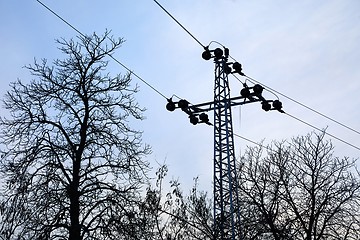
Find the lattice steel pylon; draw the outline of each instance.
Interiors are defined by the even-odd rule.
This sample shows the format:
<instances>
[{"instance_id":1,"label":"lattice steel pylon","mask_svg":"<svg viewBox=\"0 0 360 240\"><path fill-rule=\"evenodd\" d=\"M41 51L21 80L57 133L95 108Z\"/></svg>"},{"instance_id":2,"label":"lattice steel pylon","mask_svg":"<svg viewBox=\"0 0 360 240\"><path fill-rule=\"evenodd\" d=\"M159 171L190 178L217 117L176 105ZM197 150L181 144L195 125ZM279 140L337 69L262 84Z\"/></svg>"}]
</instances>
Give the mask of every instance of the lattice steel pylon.
<instances>
[{"instance_id":1,"label":"lattice steel pylon","mask_svg":"<svg viewBox=\"0 0 360 240\"><path fill-rule=\"evenodd\" d=\"M219 59L215 59L215 75L214 98L214 176L213 180L214 188L214 239L240 239L241 232L239 228L240 224L240 206L238 192L238 183L236 171L236 163L235 158L233 130L231 107L230 89L228 80L227 65L227 58L225 57Z\"/></svg>"},{"instance_id":2,"label":"lattice steel pylon","mask_svg":"<svg viewBox=\"0 0 360 240\"><path fill-rule=\"evenodd\" d=\"M213 240L242 240L241 223L241 208L239 198L236 159L235 160L234 140L231 107L256 102L261 102L262 109L266 111L275 110L282 112L282 103L278 100L267 100L262 96L263 88L260 84L256 84L252 87L248 87L245 82L239 96L231 97L228 76L230 74L239 74L243 76L241 63L235 62L228 62L229 52L227 48L222 49L218 48L211 51L207 47L201 56L206 60L214 59L215 67L214 101L193 105L183 98L176 103L170 97L166 106L167 110L172 111L178 108L188 114L192 124L205 123L214 127L214 176L213 180L214 188L214 227ZM204 112L214 111L214 123L210 124L208 115Z\"/></svg>"}]
</instances>

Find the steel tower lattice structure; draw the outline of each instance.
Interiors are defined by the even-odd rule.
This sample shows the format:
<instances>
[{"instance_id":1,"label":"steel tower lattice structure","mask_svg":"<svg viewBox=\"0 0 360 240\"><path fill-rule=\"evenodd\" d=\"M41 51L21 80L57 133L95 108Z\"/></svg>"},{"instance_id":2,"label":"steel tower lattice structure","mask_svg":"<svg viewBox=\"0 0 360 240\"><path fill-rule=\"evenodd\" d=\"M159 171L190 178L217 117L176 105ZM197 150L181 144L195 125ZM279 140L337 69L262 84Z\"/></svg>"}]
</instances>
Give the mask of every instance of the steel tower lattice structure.
<instances>
[{"instance_id":1,"label":"steel tower lattice structure","mask_svg":"<svg viewBox=\"0 0 360 240\"><path fill-rule=\"evenodd\" d=\"M238 228L240 225L240 206L238 194L238 183L237 178L234 145L233 126L232 122L230 90L228 78L227 67L227 56L215 60L215 74L214 97L214 174L213 178L214 190L214 211L215 239L239 239L240 232Z\"/></svg>"},{"instance_id":2,"label":"steel tower lattice structure","mask_svg":"<svg viewBox=\"0 0 360 240\"><path fill-rule=\"evenodd\" d=\"M261 102L262 109L266 111L275 110L282 112L282 103L278 100L267 100L261 95L264 89L259 83L249 88L245 82L239 96L231 98L228 77L229 74L239 74L243 76L241 63L235 62L228 62L229 52L227 48L222 49L218 48L210 51L207 46L202 55L203 59L207 60L214 59L215 69L214 97L213 101L193 105L183 98L175 103L171 97L166 106L167 110L172 111L179 108L189 115L190 122L195 125L199 123L205 123L214 127L214 174L213 178L214 190L214 227L213 240L242 240L241 223L241 209L238 190L237 168L236 163L234 145L234 137L232 119L231 107L256 102ZM214 124L210 123L208 115L205 112L214 111Z\"/></svg>"}]
</instances>

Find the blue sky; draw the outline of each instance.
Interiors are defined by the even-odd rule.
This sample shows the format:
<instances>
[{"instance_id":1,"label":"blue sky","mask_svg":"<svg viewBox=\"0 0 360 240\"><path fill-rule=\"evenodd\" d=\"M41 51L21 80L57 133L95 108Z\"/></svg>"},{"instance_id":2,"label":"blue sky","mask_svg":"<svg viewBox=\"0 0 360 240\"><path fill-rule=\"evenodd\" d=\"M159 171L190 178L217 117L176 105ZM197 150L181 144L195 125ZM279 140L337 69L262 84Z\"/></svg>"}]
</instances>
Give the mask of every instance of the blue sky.
<instances>
[{"instance_id":1,"label":"blue sky","mask_svg":"<svg viewBox=\"0 0 360 240\"><path fill-rule=\"evenodd\" d=\"M245 73L266 85L319 111L324 114L359 131L360 79L360 0L307 0L299 1L277 0L198 0L158 1L205 45L216 40L230 49L230 54L242 64ZM44 3L85 34L102 33L108 28L115 37L123 37L126 41L114 56L169 98L175 94L195 104L213 99L214 67L212 61L205 61L200 57L203 49L151 0L61 1L43 0ZM199 176L201 187L210 188L213 166L213 128L206 125L191 126L186 115L179 110L171 113L165 110L166 100L134 77L141 89L136 98L147 109L145 121L132 123L134 127L144 131L144 141L153 146L153 153L149 158L149 162L165 162L169 165L170 173L187 187L191 184L193 177ZM26 82L32 78L22 66L33 63L34 58L51 60L63 57L56 48L55 39L76 37L77 33L45 9L36 0L20 1L0 1L0 43L2 56L0 67L0 95L4 94L10 82L19 78ZM276 112L264 112L258 102L233 109L234 132L257 142L264 140L268 144L274 139L281 140L308 133L313 129L283 114ZM327 128L327 132L360 147L360 136L314 113L279 95L285 111L320 128ZM360 151L333 139L337 156L359 157ZM253 144L235 137L237 157L244 152L246 146ZM242 85L235 79L230 77L232 97L238 95ZM127 72L120 66L112 62L108 70L113 74ZM266 92L266 98L274 98L273 94ZM1 108L1 115L7 114Z\"/></svg>"}]
</instances>

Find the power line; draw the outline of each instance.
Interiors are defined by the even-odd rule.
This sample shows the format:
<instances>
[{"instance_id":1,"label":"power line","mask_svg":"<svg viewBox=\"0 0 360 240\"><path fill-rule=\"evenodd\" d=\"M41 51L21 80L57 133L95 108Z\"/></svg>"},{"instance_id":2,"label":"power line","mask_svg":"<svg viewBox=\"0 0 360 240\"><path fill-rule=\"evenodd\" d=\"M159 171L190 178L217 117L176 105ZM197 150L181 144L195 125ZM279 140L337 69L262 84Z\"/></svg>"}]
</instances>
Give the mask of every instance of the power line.
<instances>
[{"instance_id":1,"label":"power line","mask_svg":"<svg viewBox=\"0 0 360 240\"><path fill-rule=\"evenodd\" d=\"M360 147L357 146L342 139L321 129L305 121L290 114L285 112L285 114L294 119L318 131L323 132L327 135L341 142L358 150L360 150ZM261 147L265 148L270 151L274 152L274 150L270 148L252 140L244 137L238 134L236 134L234 133L233 135L244 140L257 145Z\"/></svg>"},{"instance_id":2,"label":"power line","mask_svg":"<svg viewBox=\"0 0 360 240\"><path fill-rule=\"evenodd\" d=\"M206 49L206 46L205 46L192 34L171 14L156 0L153 1L169 16L186 32L187 33L200 45L205 49Z\"/></svg>"},{"instance_id":3,"label":"power line","mask_svg":"<svg viewBox=\"0 0 360 240\"><path fill-rule=\"evenodd\" d=\"M289 97L282 93L272 88L265 85L259 81L246 75L243 76L247 77L249 81L253 81L256 83L260 84L265 87L265 89L273 94L278 98L275 93L276 93L294 102L303 107L308 109L321 116L331 121L336 123L341 126L346 128L358 134L360 134L360 132L328 116L306 105L290 97ZM212 43L216 43L225 48L226 47L222 44L216 41L212 41L208 44L210 45ZM229 55L229 57L235 61L237 61L235 58ZM242 81L234 75L233 75L236 79L242 83Z\"/></svg>"},{"instance_id":4,"label":"power line","mask_svg":"<svg viewBox=\"0 0 360 240\"><path fill-rule=\"evenodd\" d=\"M261 83L255 79L245 75L249 79L257 83L261 84L265 87L278 94L306 108L321 116L326 118L360 135L360 132L334 119L329 117L310 107L309 107L302 103L280 92ZM121 66L128 71L145 84L154 91L167 100L167 97L154 87L142 78L121 62L110 54L108 54L109 57ZM39 0L35 0L50 12L79 34L83 37L87 36L84 34L74 26L63 18L58 14L46 5ZM161 8L181 27L197 42L204 48L207 48L196 38L175 18L157 1L155 0L153 1ZM360 148L334 135L324 132L328 135L360 151ZM286 114L294 119L303 123L319 131L323 131L321 129L302 120L290 114L286 113ZM253 143L258 144L258 143L240 136L241 135L233 134L236 136ZM221 45L220 43L216 42L217 43ZM214 42L216 41L211 41Z\"/></svg>"},{"instance_id":5,"label":"power line","mask_svg":"<svg viewBox=\"0 0 360 240\"><path fill-rule=\"evenodd\" d=\"M250 82L254 82L262 85L265 89L266 90L273 94L279 99L277 95L274 93L276 93L296 103L301 106L310 110L319 115L331 121L356 133L360 135L360 132L336 120L330 117L329 117L322 113L288 96L272 88L265 85L259 81L246 75L244 75ZM226 47L222 44L216 41L212 41L208 44L216 43L225 48ZM240 82L243 83L236 75L232 75ZM229 55L229 57L235 61L237 61L235 58Z\"/></svg>"},{"instance_id":6,"label":"power line","mask_svg":"<svg viewBox=\"0 0 360 240\"><path fill-rule=\"evenodd\" d=\"M305 108L327 119L343 127L360 135L360 132L330 117L329 117L322 113L300 102L278 91L263 84L257 80L246 75L245 75L246 77L255 82L260 84L274 92L288 99Z\"/></svg>"},{"instance_id":7,"label":"power line","mask_svg":"<svg viewBox=\"0 0 360 240\"><path fill-rule=\"evenodd\" d=\"M360 132L326 115L302 103L292 98L287 96L276 90L265 85L255 79L245 75L247 78L260 84L264 86L268 91L273 93L276 96L273 92L274 92L290 100L307 109L331 121L343 127L360 135ZM197 42L205 49L208 49L190 32L173 16L156 0L153 1L165 12L184 30ZM208 46L212 43L216 43L224 47L224 45L216 41L211 41ZM241 82L240 79L235 76L235 78ZM236 61L237 60L230 56L232 59Z\"/></svg>"},{"instance_id":8,"label":"power line","mask_svg":"<svg viewBox=\"0 0 360 240\"><path fill-rule=\"evenodd\" d=\"M137 78L154 91L164 98L167 99L167 97L149 83L142 78L121 62L110 54L107 54L109 57L121 66L128 71ZM74 26L67 21L54 11L46 5L39 0L35 0L54 15L71 28L75 31L80 35L85 38L86 38L86 35L84 34ZM99 47L101 50L105 52L101 47ZM92 42L91 42L91 43L95 44Z\"/></svg>"},{"instance_id":9,"label":"power line","mask_svg":"<svg viewBox=\"0 0 360 240\"><path fill-rule=\"evenodd\" d=\"M39 0L36 0L36 1L49 11L58 18L74 30L83 37L87 37L85 35L76 28L63 18L50 8Z\"/></svg>"},{"instance_id":10,"label":"power line","mask_svg":"<svg viewBox=\"0 0 360 240\"><path fill-rule=\"evenodd\" d=\"M269 92L273 91L274 92L304 107L325 118L331 121L356 133L360 135L360 132L330 117L298 101L279 92L274 89L267 86L261 83L265 88L266 87ZM156 0L153 1L165 12L184 30L197 42L205 49L208 49L190 32L173 16ZM208 44L210 45L212 43L216 43L224 47L224 45L216 41L212 41ZM260 82L255 79L245 75L248 78L256 82L256 83L260 83ZM233 60L235 60L234 58L230 56ZM235 78L237 79L241 82L237 77Z\"/></svg>"},{"instance_id":11,"label":"power line","mask_svg":"<svg viewBox=\"0 0 360 240\"><path fill-rule=\"evenodd\" d=\"M134 72L132 71L126 66L118 60L111 55L109 53L109 57L112 59L120 65L127 70L133 75L149 87L154 91L164 98L167 99L167 97L154 87L138 75Z\"/></svg>"},{"instance_id":12,"label":"power line","mask_svg":"<svg viewBox=\"0 0 360 240\"><path fill-rule=\"evenodd\" d=\"M355 145L344 140L332 134L328 133L317 127L305 121L290 114L285 112L285 114L292 118L309 126L319 131L323 132L327 135L341 142L354 148L358 150L360 150L360 147L356 146Z\"/></svg>"},{"instance_id":13,"label":"power line","mask_svg":"<svg viewBox=\"0 0 360 240\"><path fill-rule=\"evenodd\" d=\"M259 81L246 75L243 75L251 82L261 84L265 89L266 90L273 94L279 99L277 95L274 93L276 93L288 99L305 108L329 120L351 131L360 135L360 132L330 117L296 100L272 88L265 85ZM222 44L216 41L212 41L208 44L216 43L220 45L225 48L226 47ZM236 75L232 75L241 83L244 84ZM333 136L334 138L346 143L346 142L340 139L335 136ZM232 60L237 61L236 59L229 55ZM318 130L320 129L316 127L315 127L314 128ZM301 121L303 120L298 119ZM355 148L357 148L356 145Z\"/></svg>"},{"instance_id":14,"label":"power line","mask_svg":"<svg viewBox=\"0 0 360 240\"><path fill-rule=\"evenodd\" d=\"M254 141L250 139L244 137L238 134L234 133L233 134L233 135L244 140L259 146L259 147L264 148L272 152L275 152L275 150L273 150L273 149L269 147Z\"/></svg>"}]
</instances>

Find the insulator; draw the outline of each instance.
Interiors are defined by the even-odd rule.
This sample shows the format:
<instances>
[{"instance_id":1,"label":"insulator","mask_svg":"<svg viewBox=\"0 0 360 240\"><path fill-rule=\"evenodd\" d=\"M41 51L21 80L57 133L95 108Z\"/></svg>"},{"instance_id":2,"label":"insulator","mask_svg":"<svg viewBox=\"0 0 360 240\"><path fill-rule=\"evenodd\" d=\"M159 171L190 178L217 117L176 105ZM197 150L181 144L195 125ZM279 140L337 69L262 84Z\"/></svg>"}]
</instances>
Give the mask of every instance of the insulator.
<instances>
[{"instance_id":1,"label":"insulator","mask_svg":"<svg viewBox=\"0 0 360 240\"><path fill-rule=\"evenodd\" d=\"M220 59L223 55L223 50L219 48L216 48L214 51L215 58Z\"/></svg>"},{"instance_id":2,"label":"insulator","mask_svg":"<svg viewBox=\"0 0 360 240\"><path fill-rule=\"evenodd\" d=\"M199 121L199 120L195 115L192 115L188 118L190 118L190 122L194 125L196 125Z\"/></svg>"},{"instance_id":3,"label":"insulator","mask_svg":"<svg viewBox=\"0 0 360 240\"><path fill-rule=\"evenodd\" d=\"M225 57L228 57L229 55L229 49L228 48L224 48L224 53Z\"/></svg>"},{"instance_id":4,"label":"insulator","mask_svg":"<svg viewBox=\"0 0 360 240\"><path fill-rule=\"evenodd\" d=\"M170 103L169 101L166 105L166 109L169 111L174 111L176 107L175 106L175 102L174 104L172 101Z\"/></svg>"},{"instance_id":5,"label":"insulator","mask_svg":"<svg viewBox=\"0 0 360 240\"><path fill-rule=\"evenodd\" d=\"M240 92L241 96L245 97L249 97L250 95L250 91L248 87L243 88Z\"/></svg>"},{"instance_id":6,"label":"insulator","mask_svg":"<svg viewBox=\"0 0 360 240\"><path fill-rule=\"evenodd\" d=\"M254 85L253 89L254 93L258 95L262 93L264 88L260 85L259 84L255 84L257 85Z\"/></svg>"},{"instance_id":7,"label":"insulator","mask_svg":"<svg viewBox=\"0 0 360 240\"><path fill-rule=\"evenodd\" d=\"M231 67L230 67L226 64L224 67L224 71L226 74L230 74L232 71Z\"/></svg>"},{"instance_id":8,"label":"insulator","mask_svg":"<svg viewBox=\"0 0 360 240\"><path fill-rule=\"evenodd\" d=\"M275 100L274 99L273 104L274 109L279 110L283 109L282 108L282 104L279 100Z\"/></svg>"},{"instance_id":9,"label":"insulator","mask_svg":"<svg viewBox=\"0 0 360 240\"><path fill-rule=\"evenodd\" d=\"M178 103L178 105L182 110L186 110L187 109L189 104L187 100L182 99L182 101L181 99Z\"/></svg>"},{"instance_id":10,"label":"insulator","mask_svg":"<svg viewBox=\"0 0 360 240\"><path fill-rule=\"evenodd\" d=\"M267 111L271 110L271 104L269 102L265 101L261 103L262 105L262 109L266 111Z\"/></svg>"},{"instance_id":11,"label":"insulator","mask_svg":"<svg viewBox=\"0 0 360 240\"><path fill-rule=\"evenodd\" d=\"M202 54L202 58L205 60L210 60L211 58L211 52L209 50L205 50Z\"/></svg>"},{"instance_id":12,"label":"insulator","mask_svg":"<svg viewBox=\"0 0 360 240\"><path fill-rule=\"evenodd\" d=\"M200 120L203 122L209 122L209 119L208 114L204 113L201 113L199 116Z\"/></svg>"},{"instance_id":13,"label":"insulator","mask_svg":"<svg viewBox=\"0 0 360 240\"><path fill-rule=\"evenodd\" d=\"M234 62L232 66L233 68L237 73L242 74L242 65L240 63L236 62Z\"/></svg>"}]
</instances>

